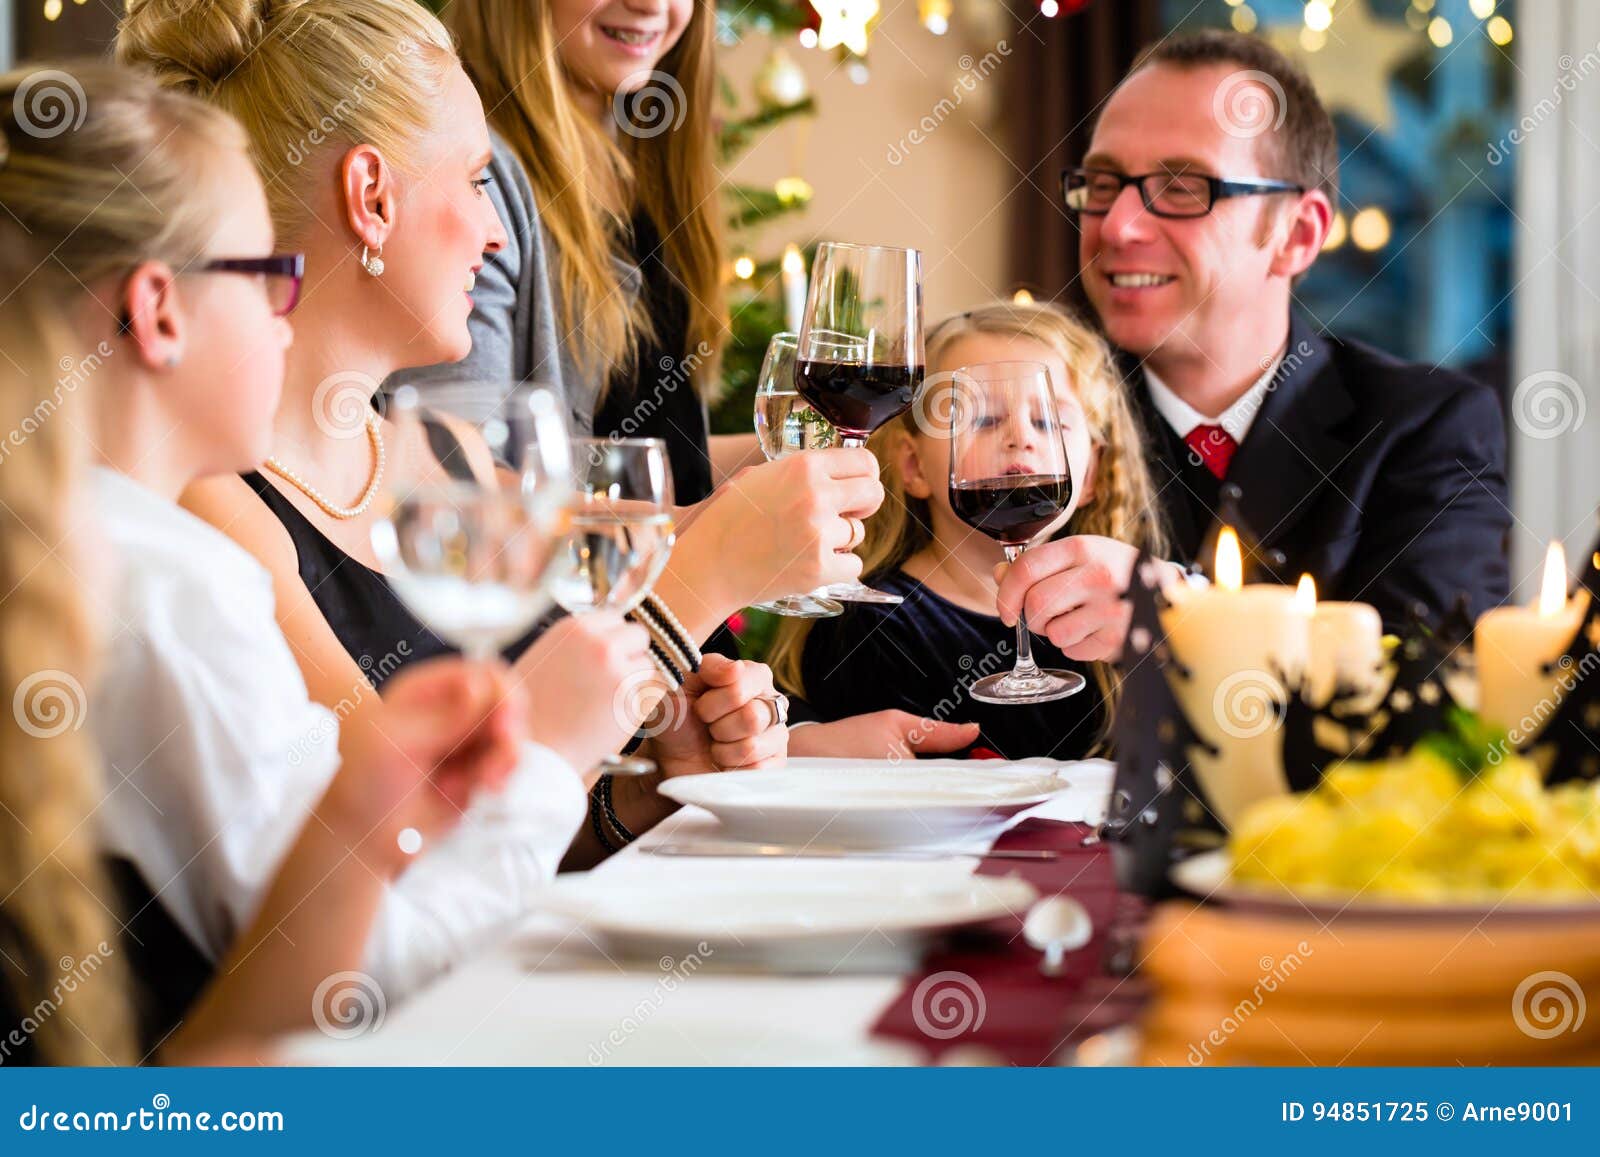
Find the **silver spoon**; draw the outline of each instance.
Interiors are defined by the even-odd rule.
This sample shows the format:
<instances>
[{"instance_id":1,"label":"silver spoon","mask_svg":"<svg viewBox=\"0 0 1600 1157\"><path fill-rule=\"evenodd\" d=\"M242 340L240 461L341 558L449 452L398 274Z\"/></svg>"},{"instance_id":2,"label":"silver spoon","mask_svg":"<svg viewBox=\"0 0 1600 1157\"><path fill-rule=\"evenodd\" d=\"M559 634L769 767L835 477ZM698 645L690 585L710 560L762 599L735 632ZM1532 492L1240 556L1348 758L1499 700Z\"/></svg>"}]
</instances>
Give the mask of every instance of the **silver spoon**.
<instances>
[{"instance_id":1,"label":"silver spoon","mask_svg":"<svg viewBox=\"0 0 1600 1157\"><path fill-rule=\"evenodd\" d=\"M1057 976L1063 972L1065 955L1088 944L1093 934L1092 920L1083 905L1069 897L1053 896L1039 901L1030 908L1023 925L1023 933L1027 943L1045 954L1040 969L1045 976Z\"/></svg>"}]
</instances>

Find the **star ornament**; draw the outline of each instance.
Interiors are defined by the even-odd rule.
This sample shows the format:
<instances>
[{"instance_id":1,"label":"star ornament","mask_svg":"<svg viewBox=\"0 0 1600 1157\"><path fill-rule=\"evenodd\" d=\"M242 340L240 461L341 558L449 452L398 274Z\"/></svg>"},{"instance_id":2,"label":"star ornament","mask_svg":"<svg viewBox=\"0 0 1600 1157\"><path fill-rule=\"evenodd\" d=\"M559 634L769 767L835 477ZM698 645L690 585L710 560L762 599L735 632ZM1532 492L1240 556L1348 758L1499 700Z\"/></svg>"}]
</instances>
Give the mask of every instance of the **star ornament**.
<instances>
[{"instance_id":1,"label":"star ornament","mask_svg":"<svg viewBox=\"0 0 1600 1157\"><path fill-rule=\"evenodd\" d=\"M1333 19L1319 48L1308 52L1302 40L1302 24L1298 21L1264 30L1266 39L1305 68L1326 107L1344 111L1383 131L1394 127L1394 109L1390 94L1391 74L1404 60L1427 45L1424 36L1403 24L1375 19L1366 0L1346 0L1332 5Z\"/></svg>"},{"instance_id":2,"label":"star ornament","mask_svg":"<svg viewBox=\"0 0 1600 1157\"><path fill-rule=\"evenodd\" d=\"M868 50L868 27L880 10L880 0L812 0L812 6L817 12L822 22L818 30L818 48L824 50L842 46L857 56L865 56Z\"/></svg>"}]
</instances>

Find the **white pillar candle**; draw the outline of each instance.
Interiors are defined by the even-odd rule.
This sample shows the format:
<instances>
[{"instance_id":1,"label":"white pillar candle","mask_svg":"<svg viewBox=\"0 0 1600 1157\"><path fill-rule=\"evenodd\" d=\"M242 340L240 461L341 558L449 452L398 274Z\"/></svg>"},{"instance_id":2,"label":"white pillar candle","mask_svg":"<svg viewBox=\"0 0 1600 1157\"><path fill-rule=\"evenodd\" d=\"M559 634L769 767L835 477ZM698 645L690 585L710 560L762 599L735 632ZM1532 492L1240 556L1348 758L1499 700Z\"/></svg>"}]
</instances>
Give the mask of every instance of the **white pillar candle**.
<instances>
[{"instance_id":1,"label":"white pillar candle","mask_svg":"<svg viewBox=\"0 0 1600 1157\"><path fill-rule=\"evenodd\" d=\"M785 327L789 332L798 333L801 327L808 289L804 258L798 247L791 243L785 247L781 263L781 281L784 304Z\"/></svg>"},{"instance_id":2,"label":"white pillar candle","mask_svg":"<svg viewBox=\"0 0 1600 1157\"><path fill-rule=\"evenodd\" d=\"M1385 662L1382 645L1382 620L1375 607L1365 603L1316 600L1314 580L1303 574L1300 587L1302 597L1313 610L1310 627L1309 660L1306 681L1307 702L1319 707L1327 704L1340 685L1358 691L1357 707L1364 705L1383 686Z\"/></svg>"},{"instance_id":3,"label":"white pillar candle","mask_svg":"<svg viewBox=\"0 0 1600 1157\"><path fill-rule=\"evenodd\" d=\"M1559 667L1546 675L1544 667L1557 661L1575 634L1583 613L1583 600L1566 598L1567 575L1564 551L1559 540L1548 548L1539 600L1531 607L1509 606L1488 610L1478 619L1475 630L1475 654L1479 680L1480 713L1488 722L1512 730L1514 741L1521 742L1536 734L1561 700L1563 676L1570 674Z\"/></svg>"},{"instance_id":4,"label":"white pillar candle","mask_svg":"<svg viewBox=\"0 0 1600 1157\"><path fill-rule=\"evenodd\" d=\"M1188 678L1171 678L1179 702L1196 731L1219 750L1215 757L1194 752L1193 763L1199 784L1225 826L1231 828L1253 802L1288 790L1282 763L1282 735L1277 712L1287 701L1286 677L1291 685L1303 675L1308 659L1311 615L1292 587L1262 584L1241 585L1242 566L1237 537L1232 528L1224 528L1218 540L1215 583L1210 589L1181 591L1162 617L1172 655L1187 669Z\"/></svg>"}]
</instances>

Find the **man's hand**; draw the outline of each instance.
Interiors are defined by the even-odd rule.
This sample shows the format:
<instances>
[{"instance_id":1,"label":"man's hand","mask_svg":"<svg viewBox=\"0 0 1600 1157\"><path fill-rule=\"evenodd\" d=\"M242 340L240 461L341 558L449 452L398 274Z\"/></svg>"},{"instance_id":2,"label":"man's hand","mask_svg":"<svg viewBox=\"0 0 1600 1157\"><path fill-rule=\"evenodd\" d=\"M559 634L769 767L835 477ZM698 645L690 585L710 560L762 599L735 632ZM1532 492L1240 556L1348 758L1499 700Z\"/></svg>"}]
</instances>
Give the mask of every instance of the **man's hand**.
<instances>
[{"instance_id":1,"label":"man's hand","mask_svg":"<svg viewBox=\"0 0 1600 1157\"><path fill-rule=\"evenodd\" d=\"M1049 639L1068 658L1079 661L1111 661L1121 656L1131 617L1131 605L1122 598L1140 551L1129 545L1101 536L1075 536L1031 547L1015 564L1002 564L997 569L999 615L1009 627L1023 614L1031 632Z\"/></svg>"},{"instance_id":2,"label":"man's hand","mask_svg":"<svg viewBox=\"0 0 1600 1157\"><path fill-rule=\"evenodd\" d=\"M684 685L662 702L652 724L666 727L649 741L648 752L666 776L722 770L780 767L784 762L788 751L788 728L774 723L771 701L776 698L771 670L764 664L727 658L716 653L704 655L699 671L690 675Z\"/></svg>"}]
</instances>

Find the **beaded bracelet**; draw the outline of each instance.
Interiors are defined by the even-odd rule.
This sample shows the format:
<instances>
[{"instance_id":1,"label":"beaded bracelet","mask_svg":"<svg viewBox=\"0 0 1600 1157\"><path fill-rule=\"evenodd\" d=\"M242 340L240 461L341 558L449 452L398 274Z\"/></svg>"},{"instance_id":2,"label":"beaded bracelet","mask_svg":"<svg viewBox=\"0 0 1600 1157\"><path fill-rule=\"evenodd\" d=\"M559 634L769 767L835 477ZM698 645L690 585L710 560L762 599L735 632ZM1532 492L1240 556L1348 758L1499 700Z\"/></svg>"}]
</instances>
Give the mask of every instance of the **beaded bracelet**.
<instances>
[{"instance_id":1,"label":"beaded bracelet","mask_svg":"<svg viewBox=\"0 0 1600 1157\"><path fill-rule=\"evenodd\" d=\"M597 792L606 819L626 846L638 838L622 822L615 809L612 796L614 777L610 775L602 775L597 785Z\"/></svg>"},{"instance_id":2,"label":"beaded bracelet","mask_svg":"<svg viewBox=\"0 0 1600 1157\"><path fill-rule=\"evenodd\" d=\"M603 807L599 798L600 791L599 782L589 791L589 816L592 830L603 849L609 854L620 851L621 847L612 843L604 830ZM602 776L600 782L604 782L610 777Z\"/></svg>"}]
</instances>

